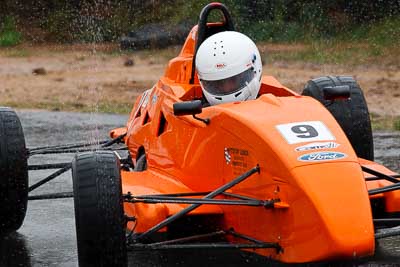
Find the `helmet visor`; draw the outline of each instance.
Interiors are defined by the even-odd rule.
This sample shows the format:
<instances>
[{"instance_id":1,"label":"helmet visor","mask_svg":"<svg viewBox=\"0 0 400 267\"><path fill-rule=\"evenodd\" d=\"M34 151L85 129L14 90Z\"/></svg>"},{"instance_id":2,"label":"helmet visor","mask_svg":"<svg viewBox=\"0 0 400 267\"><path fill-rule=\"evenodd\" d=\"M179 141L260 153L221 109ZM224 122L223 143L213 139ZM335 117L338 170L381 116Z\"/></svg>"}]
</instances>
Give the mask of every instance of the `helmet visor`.
<instances>
[{"instance_id":1,"label":"helmet visor","mask_svg":"<svg viewBox=\"0 0 400 267\"><path fill-rule=\"evenodd\" d=\"M250 83L255 76L254 68L250 68L243 72L231 77L224 79L211 81L203 80L201 78L200 82L204 90L213 95L226 95L234 93L244 88L248 84Z\"/></svg>"}]
</instances>

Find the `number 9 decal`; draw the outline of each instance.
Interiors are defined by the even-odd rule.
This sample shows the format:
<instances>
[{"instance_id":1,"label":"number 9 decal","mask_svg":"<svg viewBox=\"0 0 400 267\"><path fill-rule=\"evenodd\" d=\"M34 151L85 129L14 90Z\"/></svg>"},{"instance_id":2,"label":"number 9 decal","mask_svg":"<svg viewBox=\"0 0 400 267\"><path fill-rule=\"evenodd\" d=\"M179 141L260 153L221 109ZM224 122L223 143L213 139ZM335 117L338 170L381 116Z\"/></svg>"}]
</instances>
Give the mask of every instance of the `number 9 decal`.
<instances>
[{"instance_id":1,"label":"number 9 decal","mask_svg":"<svg viewBox=\"0 0 400 267\"><path fill-rule=\"evenodd\" d=\"M328 140L335 140L335 138L330 131L325 125L325 124L320 121L309 121L305 122L299 122L286 124L282 124L275 126L281 134L286 140L290 144L292 144L304 142Z\"/></svg>"},{"instance_id":2,"label":"number 9 decal","mask_svg":"<svg viewBox=\"0 0 400 267\"><path fill-rule=\"evenodd\" d=\"M317 131L313 126L309 125L296 125L291 128L291 129L294 133L298 134L297 137L302 138L310 138L318 136L318 132Z\"/></svg>"}]
</instances>

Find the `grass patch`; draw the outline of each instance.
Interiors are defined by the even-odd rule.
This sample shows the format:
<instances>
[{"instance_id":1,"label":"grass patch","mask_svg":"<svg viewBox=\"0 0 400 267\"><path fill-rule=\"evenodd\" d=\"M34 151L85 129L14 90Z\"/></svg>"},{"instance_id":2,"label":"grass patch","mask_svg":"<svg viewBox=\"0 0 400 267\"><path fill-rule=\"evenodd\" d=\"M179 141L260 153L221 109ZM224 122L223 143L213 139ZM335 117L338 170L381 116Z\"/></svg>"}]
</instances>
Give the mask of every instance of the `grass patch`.
<instances>
[{"instance_id":1,"label":"grass patch","mask_svg":"<svg viewBox=\"0 0 400 267\"><path fill-rule=\"evenodd\" d=\"M295 61L308 62L320 64L338 64L355 65L382 62L382 59L390 59L400 51L400 43L399 47L381 48L375 46L367 43L348 43L337 40L331 40L329 41L317 41L306 45L304 49L289 51L276 51L267 54L267 59L274 61Z\"/></svg>"},{"instance_id":2,"label":"grass patch","mask_svg":"<svg viewBox=\"0 0 400 267\"><path fill-rule=\"evenodd\" d=\"M379 130L383 130L400 131L400 116L394 116L396 117L390 116L383 116L373 113L370 114L372 130L374 131Z\"/></svg>"},{"instance_id":3,"label":"grass patch","mask_svg":"<svg viewBox=\"0 0 400 267\"><path fill-rule=\"evenodd\" d=\"M275 51L272 53L268 53L267 57L273 61L296 61L309 62L321 64L342 64L351 65L366 64L380 62L384 59L389 62L395 62L399 60L400 44L400 18L390 18L376 23L359 26L349 26L349 29L330 37L325 37L309 35L300 29L296 30L295 26L292 34L287 30L278 41L283 41L289 43L296 42L305 43L305 49L289 51ZM304 35L296 35L301 32Z\"/></svg>"},{"instance_id":4,"label":"grass patch","mask_svg":"<svg viewBox=\"0 0 400 267\"><path fill-rule=\"evenodd\" d=\"M22 39L22 34L16 30L16 24L14 18L9 16L5 16L4 20L0 25L0 47L3 47L14 46L20 43Z\"/></svg>"},{"instance_id":5,"label":"grass patch","mask_svg":"<svg viewBox=\"0 0 400 267\"><path fill-rule=\"evenodd\" d=\"M398 117L394 120L393 125L393 129L397 131L400 131L400 117Z\"/></svg>"},{"instance_id":6,"label":"grass patch","mask_svg":"<svg viewBox=\"0 0 400 267\"><path fill-rule=\"evenodd\" d=\"M11 49L6 49L3 55L7 57L14 57L18 58L23 57L27 57L31 55L31 54L28 50L24 49L17 49L13 48Z\"/></svg>"},{"instance_id":7,"label":"grass patch","mask_svg":"<svg viewBox=\"0 0 400 267\"><path fill-rule=\"evenodd\" d=\"M90 107L89 109L83 109L84 112L93 112L93 109L97 109L99 111L97 112L106 113L125 114L129 114L131 111L132 107L132 103L124 103L106 102L102 102L98 104L98 105Z\"/></svg>"},{"instance_id":8,"label":"grass patch","mask_svg":"<svg viewBox=\"0 0 400 267\"><path fill-rule=\"evenodd\" d=\"M129 114L132 108L132 103L125 103L105 102L101 102L97 104L92 104L88 105L69 102L65 103L55 102L38 102L36 103L6 102L0 104L0 106L6 106L15 108L20 109L41 109L53 111L62 111L83 112L92 113L90 112L121 114Z\"/></svg>"}]
</instances>

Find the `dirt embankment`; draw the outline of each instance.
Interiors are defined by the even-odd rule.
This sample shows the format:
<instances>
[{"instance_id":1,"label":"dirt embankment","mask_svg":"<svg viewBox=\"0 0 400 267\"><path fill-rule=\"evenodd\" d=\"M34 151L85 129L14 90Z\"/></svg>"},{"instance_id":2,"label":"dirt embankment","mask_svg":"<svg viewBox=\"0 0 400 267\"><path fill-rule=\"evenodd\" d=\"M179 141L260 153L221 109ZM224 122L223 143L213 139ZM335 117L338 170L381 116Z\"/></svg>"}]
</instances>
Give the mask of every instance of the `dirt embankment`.
<instances>
[{"instance_id":1,"label":"dirt embankment","mask_svg":"<svg viewBox=\"0 0 400 267\"><path fill-rule=\"evenodd\" d=\"M21 47L8 50L0 50L0 105L7 105L26 108L43 108L55 110L69 110L127 112L134 101L136 96L146 89L152 86L164 72L168 59L179 52L179 48L171 48L166 50L154 52L137 52L129 54L119 54L114 46L43 46L41 47ZM264 69L264 74L274 76L286 86L300 92L308 80L323 75L352 75L357 79L364 91L371 112L380 116L400 116L400 66L379 64L352 66L329 64L317 64L294 61L287 62L274 59L274 62L266 62ZM262 49L268 59L268 54L302 48L297 46L277 45L272 45ZM133 62L126 61L131 58Z\"/></svg>"}]
</instances>

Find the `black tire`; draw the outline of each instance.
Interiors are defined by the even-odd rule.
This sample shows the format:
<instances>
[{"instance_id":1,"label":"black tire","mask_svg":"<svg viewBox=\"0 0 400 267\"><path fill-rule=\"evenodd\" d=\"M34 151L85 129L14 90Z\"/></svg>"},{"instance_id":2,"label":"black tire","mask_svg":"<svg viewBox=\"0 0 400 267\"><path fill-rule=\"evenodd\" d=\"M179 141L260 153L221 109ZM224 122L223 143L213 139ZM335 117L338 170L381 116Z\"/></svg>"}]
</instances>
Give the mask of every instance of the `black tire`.
<instances>
[{"instance_id":1,"label":"black tire","mask_svg":"<svg viewBox=\"0 0 400 267\"><path fill-rule=\"evenodd\" d=\"M5 234L19 229L22 224L26 214L28 193L28 175L27 152L23 130L19 119L16 113L9 108L0 107L0 204L0 234Z\"/></svg>"},{"instance_id":2,"label":"black tire","mask_svg":"<svg viewBox=\"0 0 400 267\"><path fill-rule=\"evenodd\" d=\"M374 159L373 137L372 136L371 123L368 108L362 90L356 81L351 76L324 76L308 81L302 93L302 95L310 96L316 99L326 106L326 108L330 111L345 133L353 147L358 157L370 160ZM324 87L339 86L342 85L348 85L350 88L350 98L346 100L337 100L331 103L323 98L323 91Z\"/></svg>"},{"instance_id":3,"label":"black tire","mask_svg":"<svg viewBox=\"0 0 400 267\"><path fill-rule=\"evenodd\" d=\"M83 267L88 266L127 266L126 238L125 233L125 225L126 221L124 216L122 191L120 173L120 164L115 154L110 151L99 151L95 152L89 152L76 155L72 163L72 170L74 197L75 217L77 240L79 266Z\"/></svg>"}]
</instances>

